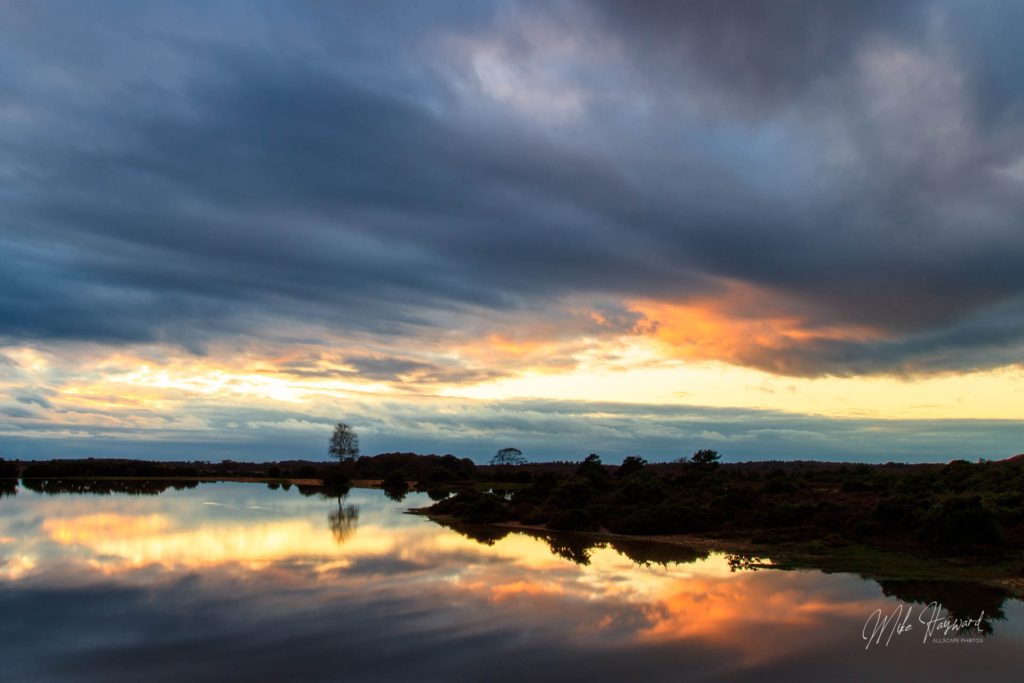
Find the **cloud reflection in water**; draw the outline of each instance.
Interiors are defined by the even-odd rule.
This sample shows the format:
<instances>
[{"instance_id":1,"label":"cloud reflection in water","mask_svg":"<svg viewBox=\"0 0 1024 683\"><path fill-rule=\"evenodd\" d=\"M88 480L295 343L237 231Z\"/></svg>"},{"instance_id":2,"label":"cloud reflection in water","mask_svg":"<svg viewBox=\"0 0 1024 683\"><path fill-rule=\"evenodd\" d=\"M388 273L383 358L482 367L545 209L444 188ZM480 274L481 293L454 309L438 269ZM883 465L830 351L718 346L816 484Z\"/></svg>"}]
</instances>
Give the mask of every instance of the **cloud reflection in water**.
<instances>
[{"instance_id":1,"label":"cloud reflection in water","mask_svg":"<svg viewBox=\"0 0 1024 683\"><path fill-rule=\"evenodd\" d=\"M1020 664L1023 616L1018 601L1004 604L1005 620L981 646L922 646L916 637L865 654L859 631L871 611L899 604L869 580L817 572L733 571L727 556L634 542L590 548L580 538L535 536L482 529L446 528L401 511L427 502L425 495L413 493L400 505L377 491L355 490L345 499L308 498L245 484L217 484L145 498L17 495L0 504L0 614L0 642L5 643L0 673L13 680L139 680L220 680L483 679L680 680L756 680L779 671L793 680L818 680L825 665L835 680L859 680L893 667L945 676L983 664L996 680Z\"/></svg>"}]
</instances>

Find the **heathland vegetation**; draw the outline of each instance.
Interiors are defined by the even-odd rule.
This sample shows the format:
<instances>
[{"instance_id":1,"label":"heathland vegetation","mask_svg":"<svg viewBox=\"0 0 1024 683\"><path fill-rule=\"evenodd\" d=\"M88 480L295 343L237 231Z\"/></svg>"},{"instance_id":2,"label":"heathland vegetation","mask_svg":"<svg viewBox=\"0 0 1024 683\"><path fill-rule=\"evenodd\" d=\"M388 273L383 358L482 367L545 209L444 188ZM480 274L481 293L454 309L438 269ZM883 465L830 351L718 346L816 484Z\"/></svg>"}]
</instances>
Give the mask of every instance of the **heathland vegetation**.
<instances>
[{"instance_id":1,"label":"heathland vegetation","mask_svg":"<svg viewBox=\"0 0 1024 683\"><path fill-rule=\"evenodd\" d=\"M833 546L856 544L892 549L965 555L994 556L1024 550L1024 457L995 462L956 461L943 465L846 465L816 462L720 464L714 451L699 451L689 460L668 465L650 465L639 457L627 458L620 467L605 467L597 455L590 455L569 471L535 470L529 474L529 482L508 492L467 489L434 504L427 512L470 522L514 522L553 530L598 531L634 535L700 534L723 538L744 538L766 543L818 541ZM522 481L528 469L508 468L502 474L505 480Z\"/></svg>"}]
</instances>

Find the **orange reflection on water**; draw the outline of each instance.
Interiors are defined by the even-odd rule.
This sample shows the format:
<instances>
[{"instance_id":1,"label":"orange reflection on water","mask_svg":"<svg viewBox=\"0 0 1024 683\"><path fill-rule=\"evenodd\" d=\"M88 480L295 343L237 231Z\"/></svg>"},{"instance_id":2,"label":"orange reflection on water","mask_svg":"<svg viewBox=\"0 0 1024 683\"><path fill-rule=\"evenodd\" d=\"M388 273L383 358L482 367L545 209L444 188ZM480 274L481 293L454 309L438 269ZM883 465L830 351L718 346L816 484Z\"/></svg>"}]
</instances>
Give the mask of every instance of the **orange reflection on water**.
<instances>
[{"instance_id":1,"label":"orange reflection on water","mask_svg":"<svg viewBox=\"0 0 1024 683\"><path fill-rule=\"evenodd\" d=\"M514 595L537 595L552 594L559 595L564 594L564 587L557 582L528 580L522 580L514 582L504 583L490 586L491 593L495 600L499 601Z\"/></svg>"},{"instance_id":2,"label":"orange reflection on water","mask_svg":"<svg viewBox=\"0 0 1024 683\"><path fill-rule=\"evenodd\" d=\"M93 539L104 538L149 536L166 532L170 526L170 521L162 515L129 515L113 513L98 513L67 519L46 519L41 527L55 540L62 543L77 543L84 538Z\"/></svg>"},{"instance_id":3,"label":"orange reflection on water","mask_svg":"<svg viewBox=\"0 0 1024 683\"><path fill-rule=\"evenodd\" d=\"M222 521L198 520L185 527L172 517L162 514L133 514L106 512L63 517L51 517L42 522L42 530L49 539L65 546L89 551L89 565L111 574L157 565L169 570L196 570L235 563L256 571L270 563L303 558L337 567L339 554L345 557L389 555L404 559L423 553L463 552L478 547L474 542L456 535L448 535L431 526L392 527L370 524L360 526L340 544L332 534L325 517L322 524L307 518L249 521L243 519Z\"/></svg>"},{"instance_id":4,"label":"orange reflection on water","mask_svg":"<svg viewBox=\"0 0 1024 683\"><path fill-rule=\"evenodd\" d=\"M808 580L812 578L807 572L738 572L730 578L694 578L678 581L644 609L650 625L637 633L637 639L658 642L695 639L725 647L735 653L737 666L753 666L783 658L812 646L814 641L838 618L863 619L884 602L880 599L864 600L846 599L809 589Z\"/></svg>"},{"instance_id":5,"label":"orange reflection on water","mask_svg":"<svg viewBox=\"0 0 1024 683\"><path fill-rule=\"evenodd\" d=\"M139 500L135 515L122 508L79 514L59 514L60 507L45 502L46 518L40 527L46 539L64 550L63 562L107 576L137 577L148 582L160 573L138 572L144 568L217 574L214 570L238 570L276 585L311 585L349 593L377 585L393 570L398 578L387 589L414 593L427 603L457 601L461 604L486 605L536 626L552 621L566 624L564 634L581 642L597 636L651 643L691 640L727 647L736 653L736 665L771 660L796 647L805 647L818 626L837 616L869 615L878 602L846 601L815 588L810 575L793 572L732 572L726 557L716 553L687 563L639 564L612 546L586 549L582 565L552 551L561 540L512 532L488 545L420 519L361 519L359 528L340 545L332 535L327 516L331 504L314 513L267 518L179 517L151 506L151 500ZM38 547L13 539L2 575L10 580L23 578L55 558L32 555ZM801 641L783 644L755 635L758 631L811 633ZM375 564L358 565L365 558L375 558Z\"/></svg>"},{"instance_id":6,"label":"orange reflection on water","mask_svg":"<svg viewBox=\"0 0 1024 683\"><path fill-rule=\"evenodd\" d=\"M195 529L174 528L172 520L160 515L139 516L110 513L67 518L49 519L44 522L43 528L53 540L63 544L82 546L93 552L95 562L109 572L156 564L169 568L187 568L194 569L230 562L245 564L277 560L305 553L325 553L335 549L334 541L320 529L313 529L304 519L255 524L229 524L206 526Z\"/></svg>"},{"instance_id":7,"label":"orange reflection on water","mask_svg":"<svg viewBox=\"0 0 1024 683\"><path fill-rule=\"evenodd\" d=\"M229 563L250 565L306 556L332 556L338 553L338 545L326 527L315 526L307 519L291 519L255 522L237 521L201 524L195 528L180 528L171 518L156 514L142 516L119 513L99 513L72 517L47 519L41 527L51 539L61 544L83 547L92 552L94 561L108 572L133 569L153 564L172 569L195 569ZM353 536L349 551L357 553L380 553L390 549L396 540L385 533L376 533L372 528Z\"/></svg>"},{"instance_id":8,"label":"orange reflection on water","mask_svg":"<svg viewBox=\"0 0 1024 683\"><path fill-rule=\"evenodd\" d=\"M882 599L852 600L830 595L826 590L809 589L817 575L804 572L760 571L731 571L727 557L716 553L686 564L640 565L609 547L592 549L588 564L581 566L555 556L541 539L514 533L485 550L504 556L512 545L522 553L509 563L483 563L467 566L456 584L461 591L485 596L493 603L508 608L514 598L514 606L546 619L559 619L569 610L587 608L574 620L576 636L584 640L605 631L639 642L659 643L694 640L733 650L736 666L748 666L778 658L806 646L816 630L838 617L862 619L882 603ZM541 552L547 555L547 569L542 573L532 566L532 554ZM784 634L804 633L800 638L782 642Z\"/></svg>"},{"instance_id":9,"label":"orange reflection on water","mask_svg":"<svg viewBox=\"0 0 1024 683\"><path fill-rule=\"evenodd\" d=\"M694 635L713 637L726 631L739 622L754 619L759 622L775 624L807 625L815 621L814 614L803 609L800 592L789 590L764 594L751 584L751 576L742 574L731 580L711 580L692 578L677 584L647 610L653 624L642 635L651 638L676 638ZM756 615L750 614L750 605L757 605Z\"/></svg>"}]
</instances>

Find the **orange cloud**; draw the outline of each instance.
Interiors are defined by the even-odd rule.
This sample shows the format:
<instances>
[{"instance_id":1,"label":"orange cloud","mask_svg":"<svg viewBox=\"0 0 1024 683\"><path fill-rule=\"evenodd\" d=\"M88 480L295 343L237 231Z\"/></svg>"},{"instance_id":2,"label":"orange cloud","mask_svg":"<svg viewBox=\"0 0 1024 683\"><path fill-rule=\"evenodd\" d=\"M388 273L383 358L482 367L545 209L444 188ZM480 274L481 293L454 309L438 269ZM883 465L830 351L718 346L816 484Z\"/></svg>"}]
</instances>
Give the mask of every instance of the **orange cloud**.
<instances>
[{"instance_id":1,"label":"orange cloud","mask_svg":"<svg viewBox=\"0 0 1024 683\"><path fill-rule=\"evenodd\" d=\"M811 349L824 343L840 341L862 342L880 338L880 331L864 326L821 325L815 322L804 312L780 308L781 297L742 283L729 283L719 293L673 302L639 300L631 302L631 307L643 315L645 319L640 331L657 342L668 356L686 360L703 361L714 360L786 374L806 374L797 364L791 352Z\"/></svg>"}]
</instances>

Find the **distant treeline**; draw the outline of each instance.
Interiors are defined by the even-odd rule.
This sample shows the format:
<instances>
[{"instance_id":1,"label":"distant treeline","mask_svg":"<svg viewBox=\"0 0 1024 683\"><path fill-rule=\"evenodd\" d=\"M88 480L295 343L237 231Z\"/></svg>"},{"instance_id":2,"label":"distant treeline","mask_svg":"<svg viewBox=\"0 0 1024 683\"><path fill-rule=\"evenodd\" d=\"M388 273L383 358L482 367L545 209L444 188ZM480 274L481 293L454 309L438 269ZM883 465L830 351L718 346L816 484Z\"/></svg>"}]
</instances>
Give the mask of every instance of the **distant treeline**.
<instances>
[{"instance_id":1,"label":"distant treeline","mask_svg":"<svg viewBox=\"0 0 1024 683\"><path fill-rule=\"evenodd\" d=\"M219 462L193 461L162 462L124 459L59 459L43 461L13 461L0 459L0 478L19 478L132 477L237 478L312 479L337 478L339 473L352 479L380 479L397 472L409 480L463 481L473 479L477 473L475 464L468 458L458 458L452 455L420 455L413 453L385 453L374 456L365 456L343 464L294 460L265 463L250 463L225 460Z\"/></svg>"},{"instance_id":2,"label":"distant treeline","mask_svg":"<svg viewBox=\"0 0 1024 683\"><path fill-rule=\"evenodd\" d=\"M408 481L444 483L474 481L527 484L540 474L572 475L579 465L579 461L557 461L510 466L476 465L472 460L451 455L424 455L408 452L392 452L362 457L341 463L298 460L257 463L223 460L219 462L199 461L156 461L96 458L37 461L16 461L0 459L0 478L103 477L154 477L310 479L336 478L341 474L351 479L383 479L389 476L399 476ZM722 464L723 468L731 472L757 472L765 474L781 470L786 473L804 473L826 471L845 471L859 467L881 467L887 470L919 471L941 469L943 464L914 465L891 463L875 466L815 461L755 461L751 462ZM686 471L687 463L674 462L648 464L649 471L669 476L679 475ZM604 466L611 471L616 471L618 466Z\"/></svg>"},{"instance_id":3,"label":"distant treeline","mask_svg":"<svg viewBox=\"0 0 1024 683\"><path fill-rule=\"evenodd\" d=\"M331 491L345 488L354 480L382 480L388 489L398 495L409 488L407 482L418 482L422 488L439 485L443 488L471 483L484 476L471 460L450 455L420 455L413 453L385 453L374 456L365 456L341 464L304 461L284 461L268 463L248 463L226 460L216 463L201 461L160 462L123 459L76 459L20 462L0 459L0 495L13 495L17 490L17 480L21 479L24 487L38 492L87 493L158 493L170 487L177 488L191 487L201 480L234 479L262 479L282 485L295 480L301 481L300 492L319 490L320 482Z\"/></svg>"},{"instance_id":4,"label":"distant treeline","mask_svg":"<svg viewBox=\"0 0 1024 683\"><path fill-rule=\"evenodd\" d=\"M304 495L321 495L334 496L348 488L353 480L381 481L389 495L400 500L409 489L409 482L416 482L422 489L447 490L452 487L473 484L482 474L471 460L450 455L420 455L413 453L385 453L374 456L365 456L342 464L304 461L284 461L268 463L247 463L225 460L218 463L199 461L162 462L99 458L19 462L0 459L0 495L15 495L19 478L24 488L41 493L158 494L170 488L181 489L194 487L204 480L235 479L261 479L275 488L290 488L294 482L298 491Z\"/></svg>"}]
</instances>

